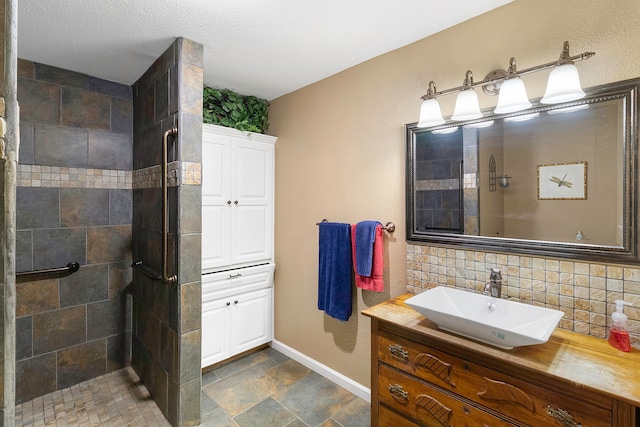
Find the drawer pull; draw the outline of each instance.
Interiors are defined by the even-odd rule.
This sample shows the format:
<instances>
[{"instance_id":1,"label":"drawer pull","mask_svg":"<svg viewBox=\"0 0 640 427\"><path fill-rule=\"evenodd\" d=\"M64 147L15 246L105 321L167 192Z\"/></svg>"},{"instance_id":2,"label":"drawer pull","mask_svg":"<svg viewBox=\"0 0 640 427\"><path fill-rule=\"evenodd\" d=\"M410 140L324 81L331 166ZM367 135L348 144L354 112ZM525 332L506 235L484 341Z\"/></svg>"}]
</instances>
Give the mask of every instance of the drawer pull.
<instances>
[{"instance_id":1,"label":"drawer pull","mask_svg":"<svg viewBox=\"0 0 640 427\"><path fill-rule=\"evenodd\" d=\"M236 274L231 274L229 275L229 279L237 278L242 276L241 272Z\"/></svg>"},{"instance_id":2,"label":"drawer pull","mask_svg":"<svg viewBox=\"0 0 640 427\"><path fill-rule=\"evenodd\" d=\"M448 408L443 405L438 401L432 397L428 395L424 394L419 394L416 398L416 405L417 407L425 410L435 418L439 422L444 426L449 427L452 414L452 410Z\"/></svg>"},{"instance_id":3,"label":"drawer pull","mask_svg":"<svg viewBox=\"0 0 640 427\"><path fill-rule=\"evenodd\" d=\"M399 400L405 403L407 402L409 397L409 393L408 392L404 390L402 386L398 384L389 384L388 388L391 395L397 400Z\"/></svg>"},{"instance_id":4,"label":"drawer pull","mask_svg":"<svg viewBox=\"0 0 640 427\"><path fill-rule=\"evenodd\" d=\"M573 416L567 411L560 408L555 409L548 405L545 409L546 413L550 416L560 421L564 425L568 427L583 427L582 423L575 421Z\"/></svg>"},{"instance_id":5,"label":"drawer pull","mask_svg":"<svg viewBox=\"0 0 640 427\"><path fill-rule=\"evenodd\" d=\"M456 386L450 377L451 373L452 366L449 364L428 353L420 353L416 358L415 362L416 366L427 369L437 376L439 378L450 385L455 388Z\"/></svg>"},{"instance_id":6,"label":"drawer pull","mask_svg":"<svg viewBox=\"0 0 640 427\"><path fill-rule=\"evenodd\" d=\"M527 409L533 414L535 411L533 403L530 397L522 390L510 384L503 382L494 380L484 377L485 383L485 390L476 394L480 397L487 400L492 400L513 402L522 406Z\"/></svg>"},{"instance_id":7,"label":"drawer pull","mask_svg":"<svg viewBox=\"0 0 640 427\"><path fill-rule=\"evenodd\" d=\"M389 346L389 350L392 356L397 359L404 361L402 362L407 362L409 353L407 352L409 351L404 350L402 346L398 344L394 344Z\"/></svg>"}]
</instances>

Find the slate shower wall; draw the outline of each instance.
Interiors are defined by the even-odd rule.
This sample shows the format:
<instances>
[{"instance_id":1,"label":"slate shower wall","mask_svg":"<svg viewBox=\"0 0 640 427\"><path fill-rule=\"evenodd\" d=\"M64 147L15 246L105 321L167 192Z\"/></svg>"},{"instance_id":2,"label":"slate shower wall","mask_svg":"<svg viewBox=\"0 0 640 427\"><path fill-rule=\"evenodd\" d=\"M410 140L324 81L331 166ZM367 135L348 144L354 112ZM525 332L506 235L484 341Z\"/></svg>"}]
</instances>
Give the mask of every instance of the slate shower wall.
<instances>
[{"instance_id":1,"label":"slate shower wall","mask_svg":"<svg viewBox=\"0 0 640 427\"><path fill-rule=\"evenodd\" d=\"M123 367L127 353L127 330L124 290L131 280L131 240L132 194L131 188L133 112L131 87L21 59L18 64L18 99L20 106L20 145L17 190L17 221L16 270L20 272L60 267L72 261L81 263L79 272L65 278L17 283L16 334L16 402L22 402Z\"/></svg>"},{"instance_id":2,"label":"slate shower wall","mask_svg":"<svg viewBox=\"0 0 640 427\"><path fill-rule=\"evenodd\" d=\"M464 210L461 204L462 191L460 179L460 169L463 158L463 148L461 130L450 134L436 135L429 132L421 132L416 135L415 172L416 188L415 211L415 223L418 231L433 230L443 230L454 232L461 230L464 224L460 217Z\"/></svg>"},{"instance_id":3,"label":"slate shower wall","mask_svg":"<svg viewBox=\"0 0 640 427\"><path fill-rule=\"evenodd\" d=\"M201 265L200 261L201 205L200 169L201 159L203 75L202 70L203 46L180 37L169 47L133 86L134 98L133 244L133 261L140 262L156 275L162 274L162 188L161 173L163 132L174 126L178 128L177 138L169 138L169 182L168 207L169 229L169 274L177 274L178 284L167 284L160 280L153 280L136 268L133 273L133 318L132 365L137 372L172 425L190 426L199 424L201 384L200 353L201 329Z\"/></svg>"}]
</instances>

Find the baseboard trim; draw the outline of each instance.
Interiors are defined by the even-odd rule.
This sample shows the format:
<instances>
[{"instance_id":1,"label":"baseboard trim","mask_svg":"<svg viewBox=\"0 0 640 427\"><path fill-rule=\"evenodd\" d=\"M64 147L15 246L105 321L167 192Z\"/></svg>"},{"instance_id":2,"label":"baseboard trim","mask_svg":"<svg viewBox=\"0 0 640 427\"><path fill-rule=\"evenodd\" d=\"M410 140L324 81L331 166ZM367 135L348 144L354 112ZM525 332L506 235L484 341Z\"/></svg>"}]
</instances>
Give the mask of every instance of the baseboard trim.
<instances>
[{"instance_id":1,"label":"baseboard trim","mask_svg":"<svg viewBox=\"0 0 640 427\"><path fill-rule=\"evenodd\" d=\"M371 393L370 389L356 382L340 373L325 365L288 346L274 339L271 344L271 347L319 374L347 390L366 401L371 403Z\"/></svg>"}]
</instances>

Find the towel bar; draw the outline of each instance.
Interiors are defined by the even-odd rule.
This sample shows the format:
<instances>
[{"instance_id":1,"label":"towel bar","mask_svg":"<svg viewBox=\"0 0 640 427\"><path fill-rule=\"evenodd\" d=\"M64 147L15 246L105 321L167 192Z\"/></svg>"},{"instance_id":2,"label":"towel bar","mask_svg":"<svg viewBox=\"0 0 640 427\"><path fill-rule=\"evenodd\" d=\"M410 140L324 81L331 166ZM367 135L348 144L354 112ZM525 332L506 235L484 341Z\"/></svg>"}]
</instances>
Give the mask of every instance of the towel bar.
<instances>
[{"instance_id":1,"label":"towel bar","mask_svg":"<svg viewBox=\"0 0 640 427\"><path fill-rule=\"evenodd\" d=\"M394 232L396 227L394 223L390 222L387 222L383 227L383 229L390 233L392 233ZM320 222L316 223L316 225L318 225L322 222L328 222L328 220L326 219L324 219Z\"/></svg>"}]
</instances>

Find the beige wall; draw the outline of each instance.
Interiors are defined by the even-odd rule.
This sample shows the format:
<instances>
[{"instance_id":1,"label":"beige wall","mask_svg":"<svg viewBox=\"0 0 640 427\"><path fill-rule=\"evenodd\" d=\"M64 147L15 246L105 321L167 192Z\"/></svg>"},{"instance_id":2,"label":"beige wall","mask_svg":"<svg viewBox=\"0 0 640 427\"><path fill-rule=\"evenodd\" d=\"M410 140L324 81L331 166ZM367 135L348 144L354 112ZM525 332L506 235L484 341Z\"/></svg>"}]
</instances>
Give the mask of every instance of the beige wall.
<instances>
[{"instance_id":1,"label":"beige wall","mask_svg":"<svg viewBox=\"0 0 640 427\"><path fill-rule=\"evenodd\" d=\"M276 231L275 338L360 383L369 387L370 321L358 313L370 305L406 291L406 265L404 179L404 123L416 122L420 101L429 80L434 80L441 90L461 84L466 70L471 68L478 79L495 68L505 68L510 56L515 56L521 69L557 59L564 40L570 40L573 54L588 50L597 51L595 57L578 65L583 83L586 87L640 76L640 50L636 48L640 35L640 8L635 0L617 0L605 2L600 0L518 0L508 5L413 44L374 59L273 101L270 112L270 133L280 137L276 146ZM386 240L386 292L380 296L357 292L353 317L344 324L331 319L316 309L318 250L316 222L324 218L334 221L355 222L367 219L396 222L396 232ZM524 77L530 97L542 97L547 72ZM445 96L440 101L446 116L452 113L455 96ZM493 106L497 99L480 95L482 108Z\"/></svg>"}]
</instances>

